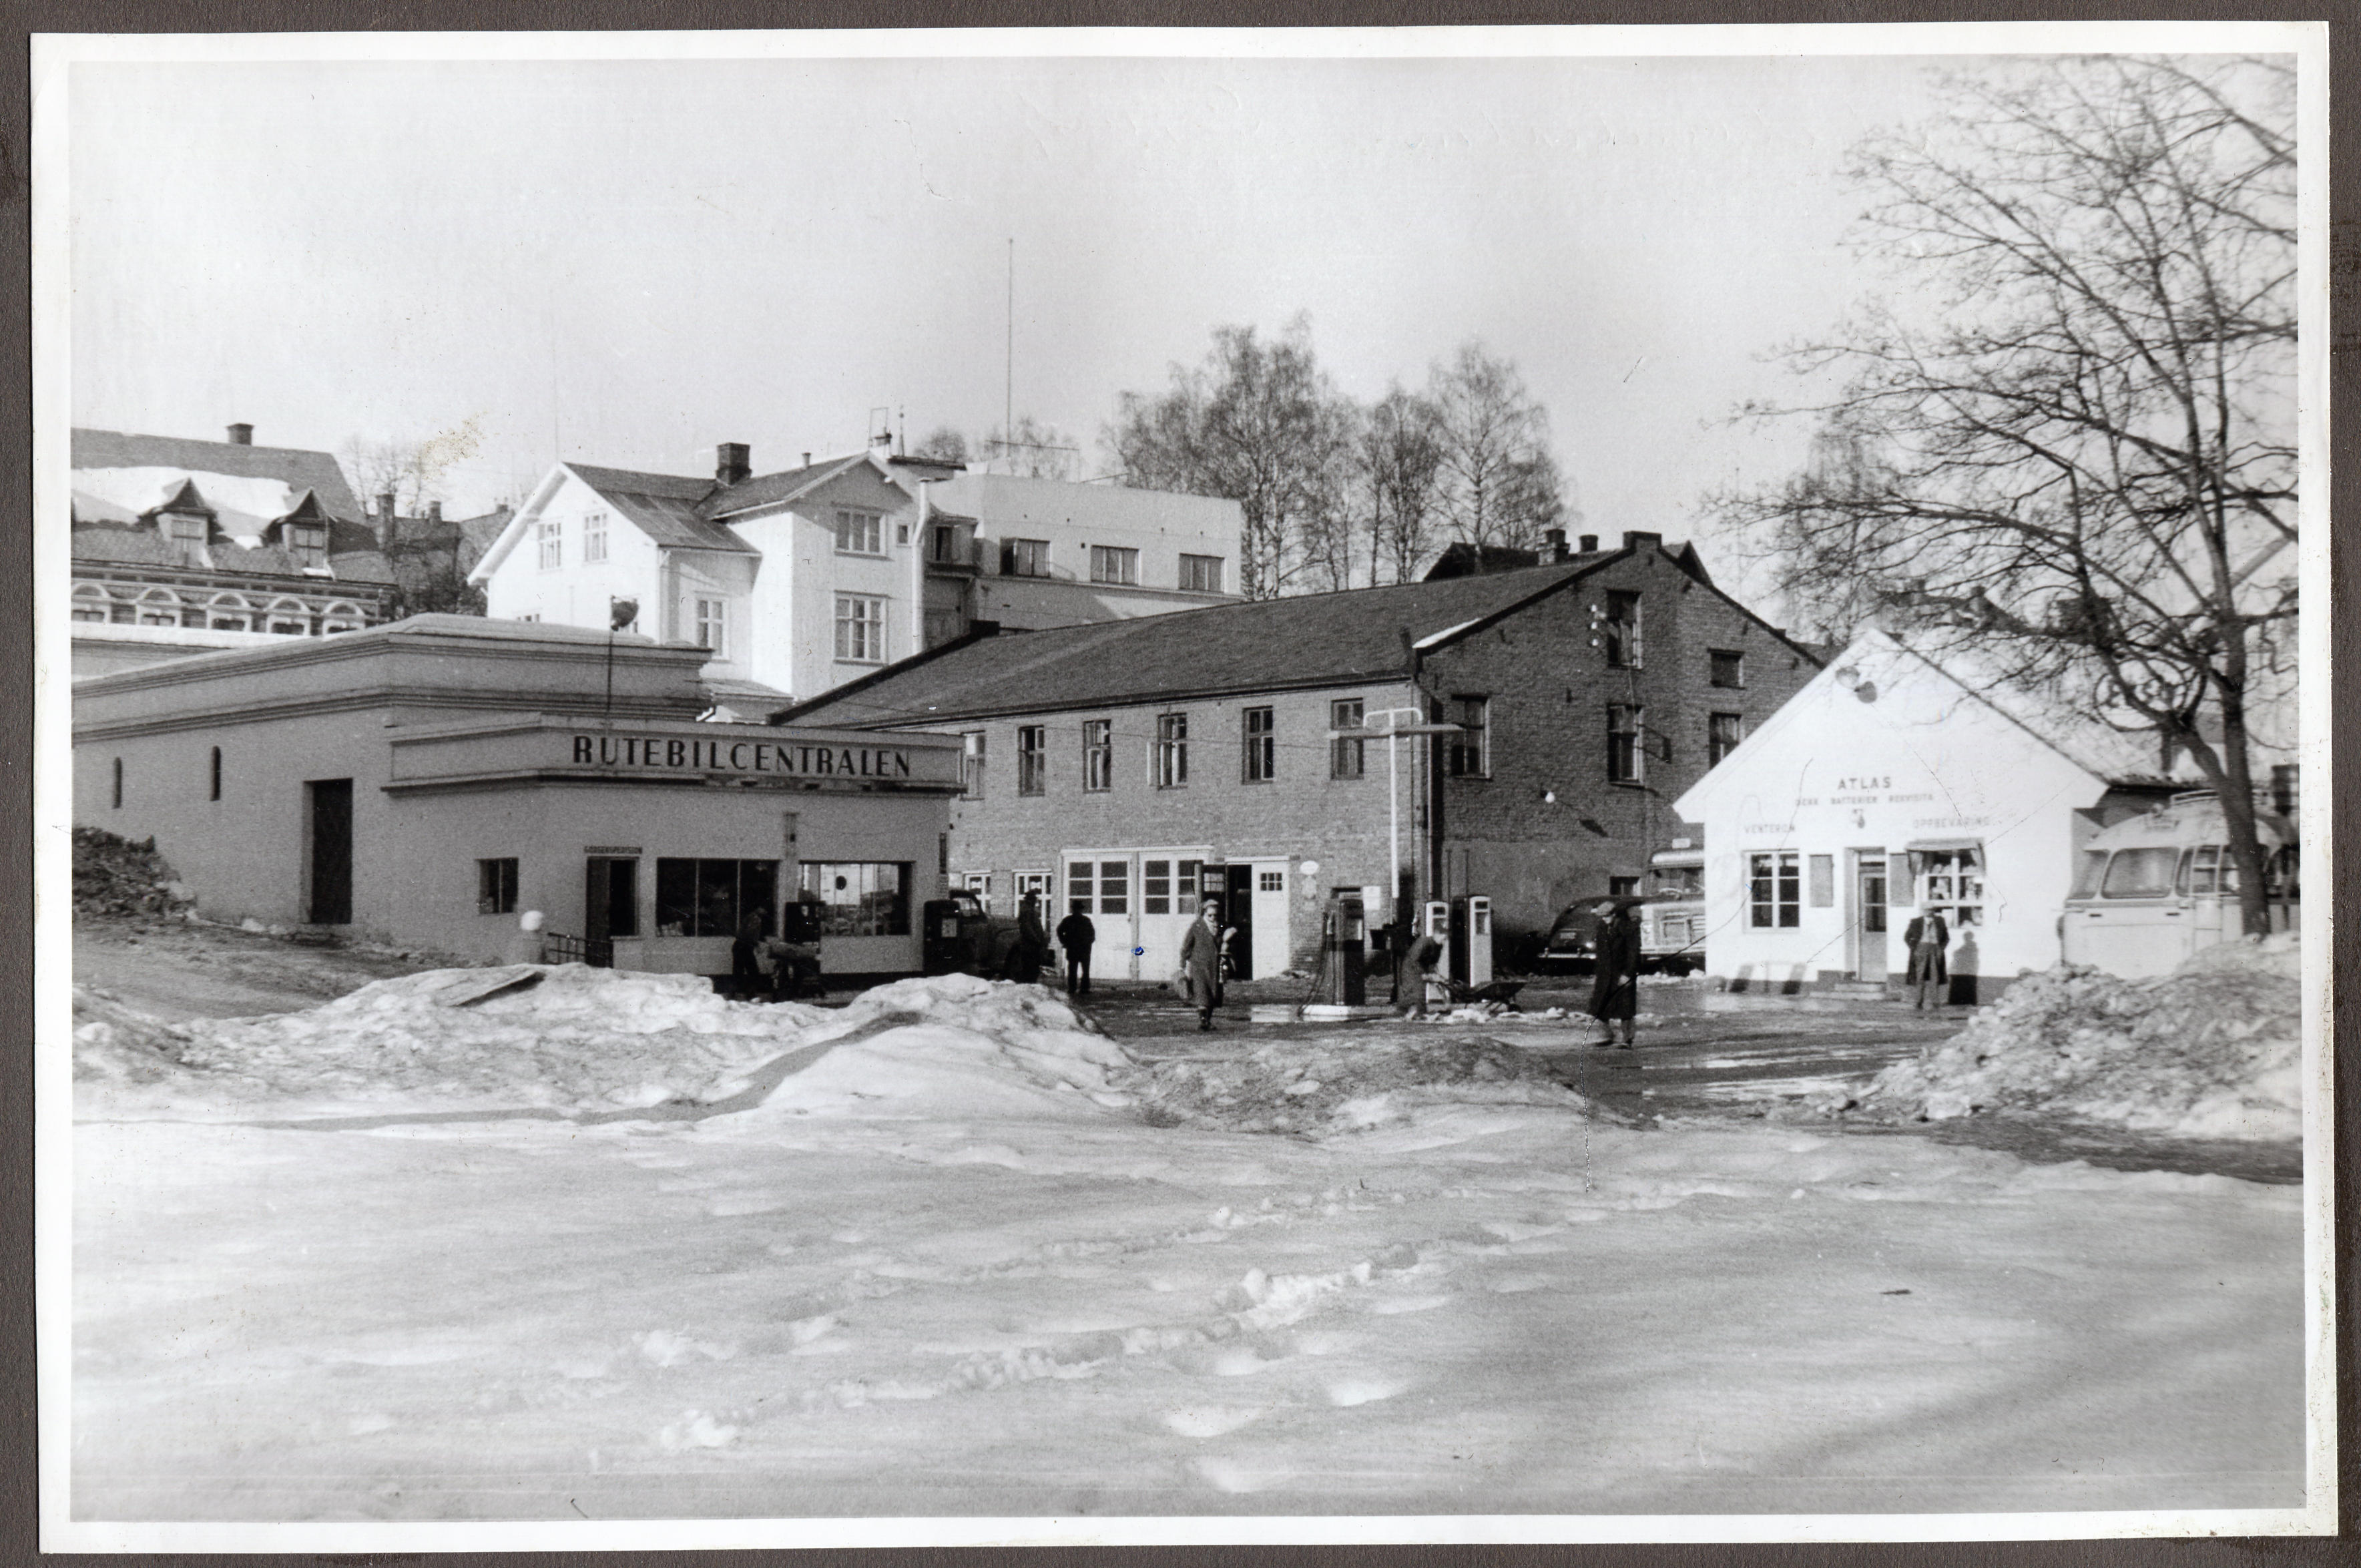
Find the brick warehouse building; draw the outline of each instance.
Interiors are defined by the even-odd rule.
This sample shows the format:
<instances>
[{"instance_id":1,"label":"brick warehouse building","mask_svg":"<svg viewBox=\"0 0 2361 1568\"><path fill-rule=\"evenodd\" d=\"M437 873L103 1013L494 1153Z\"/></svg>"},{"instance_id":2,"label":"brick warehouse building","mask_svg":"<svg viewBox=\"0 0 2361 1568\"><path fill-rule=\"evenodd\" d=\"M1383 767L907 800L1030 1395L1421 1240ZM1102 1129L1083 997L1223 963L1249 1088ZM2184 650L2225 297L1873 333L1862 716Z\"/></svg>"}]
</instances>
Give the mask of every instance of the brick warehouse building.
<instances>
[{"instance_id":1,"label":"brick warehouse building","mask_svg":"<svg viewBox=\"0 0 2361 1568\"><path fill-rule=\"evenodd\" d=\"M1817 671L1815 656L1715 587L1693 547L1667 548L1656 533L1627 532L1623 546L1516 570L1016 634L991 627L774 715L774 722L959 733L965 740L968 788L955 804L950 867L1005 914L1025 891L1040 891L1050 914L1083 907L1100 928L1093 972L1110 980L1165 974L1200 889L1226 894L1249 974L1269 974L1311 958L1331 893L1388 883L1389 745L1406 896L1489 895L1503 942L1540 932L1573 899L1639 884L1655 848L1702 830L1678 820L1671 803ZM1439 740L1378 738L1389 709L1463 726Z\"/></svg>"}]
</instances>

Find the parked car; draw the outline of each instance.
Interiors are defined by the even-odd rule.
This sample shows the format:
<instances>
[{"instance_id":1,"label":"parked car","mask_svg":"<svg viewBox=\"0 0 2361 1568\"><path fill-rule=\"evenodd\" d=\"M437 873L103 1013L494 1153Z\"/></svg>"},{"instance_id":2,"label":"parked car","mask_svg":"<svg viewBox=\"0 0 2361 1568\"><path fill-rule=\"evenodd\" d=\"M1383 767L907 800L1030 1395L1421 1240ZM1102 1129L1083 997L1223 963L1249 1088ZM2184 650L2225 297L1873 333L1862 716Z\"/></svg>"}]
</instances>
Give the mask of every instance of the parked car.
<instances>
[{"instance_id":1,"label":"parked car","mask_svg":"<svg viewBox=\"0 0 2361 1568\"><path fill-rule=\"evenodd\" d=\"M1703 852L1693 850L1659 851L1651 869L1647 893L1636 895L1641 927L1642 971L1684 976L1704 969L1705 907L1702 886ZM1597 916L1591 912L1599 899L1596 897L1571 905L1558 916L1543 943L1538 963L1546 971L1589 973L1595 961Z\"/></svg>"}]
</instances>

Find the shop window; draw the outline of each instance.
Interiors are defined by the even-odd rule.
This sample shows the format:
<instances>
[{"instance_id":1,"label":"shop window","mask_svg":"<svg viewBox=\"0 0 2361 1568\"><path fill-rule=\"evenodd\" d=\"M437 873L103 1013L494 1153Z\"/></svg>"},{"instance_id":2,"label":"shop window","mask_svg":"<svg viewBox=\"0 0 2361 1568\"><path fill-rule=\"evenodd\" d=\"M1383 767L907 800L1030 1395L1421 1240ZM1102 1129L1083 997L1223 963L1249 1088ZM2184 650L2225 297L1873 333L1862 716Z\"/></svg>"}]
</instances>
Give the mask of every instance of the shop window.
<instances>
[{"instance_id":1,"label":"shop window","mask_svg":"<svg viewBox=\"0 0 2361 1568\"><path fill-rule=\"evenodd\" d=\"M840 594L836 597L835 658L846 662L881 663L884 662L885 599L880 597Z\"/></svg>"},{"instance_id":2,"label":"shop window","mask_svg":"<svg viewBox=\"0 0 2361 1568\"><path fill-rule=\"evenodd\" d=\"M1245 783L1271 782L1276 774L1275 710L1268 706L1246 708L1242 715L1242 736L1244 751L1242 777Z\"/></svg>"},{"instance_id":3,"label":"shop window","mask_svg":"<svg viewBox=\"0 0 2361 1568\"><path fill-rule=\"evenodd\" d=\"M1017 792L1019 795L1040 795L1046 794L1047 729L1045 726L1027 725L1017 727Z\"/></svg>"},{"instance_id":4,"label":"shop window","mask_svg":"<svg viewBox=\"0 0 2361 1568\"><path fill-rule=\"evenodd\" d=\"M556 569L562 565L562 519L545 517L536 523L535 532L538 547L539 567L544 570Z\"/></svg>"},{"instance_id":5,"label":"shop window","mask_svg":"<svg viewBox=\"0 0 2361 1568\"><path fill-rule=\"evenodd\" d=\"M1048 578L1050 575L1049 542L1030 539L1008 539L1004 541L1002 551L1002 572L1004 576L1031 578Z\"/></svg>"},{"instance_id":6,"label":"shop window","mask_svg":"<svg viewBox=\"0 0 2361 1568\"><path fill-rule=\"evenodd\" d=\"M695 599L696 637L698 645L708 650L718 659L728 657L727 602L722 599L699 597Z\"/></svg>"},{"instance_id":7,"label":"shop window","mask_svg":"<svg viewBox=\"0 0 2361 1568\"><path fill-rule=\"evenodd\" d=\"M209 771L209 800L219 801L222 797L223 766L222 751L219 746L210 748Z\"/></svg>"},{"instance_id":8,"label":"shop window","mask_svg":"<svg viewBox=\"0 0 2361 1568\"><path fill-rule=\"evenodd\" d=\"M1340 779L1356 779L1365 775L1367 740L1336 735L1331 742L1331 777ZM1366 708L1364 699L1341 699L1331 702L1330 729L1334 731L1356 730L1365 728Z\"/></svg>"},{"instance_id":9,"label":"shop window","mask_svg":"<svg viewBox=\"0 0 2361 1568\"><path fill-rule=\"evenodd\" d=\"M1447 768L1453 777L1484 778L1489 776L1488 726L1488 697L1460 696L1451 698L1445 720L1460 727L1458 734L1448 736Z\"/></svg>"},{"instance_id":10,"label":"shop window","mask_svg":"<svg viewBox=\"0 0 2361 1568\"><path fill-rule=\"evenodd\" d=\"M659 937L735 937L745 915L760 915L767 930L776 928L773 918L776 899L777 861L710 860L664 858L656 861L656 924ZM812 867L806 867L807 887Z\"/></svg>"},{"instance_id":11,"label":"shop window","mask_svg":"<svg viewBox=\"0 0 2361 1568\"><path fill-rule=\"evenodd\" d=\"M1608 709L1608 776L1610 782L1637 784L1644 782L1644 749L1642 743L1645 710L1637 707L1610 705Z\"/></svg>"},{"instance_id":12,"label":"shop window","mask_svg":"<svg viewBox=\"0 0 2361 1568\"><path fill-rule=\"evenodd\" d=\"M1800 925L1799 854L1795 851L1756 852L1749 856L1749 926L1754 928L1795 927Z\"/></svg>"},{"instance_id":13,"label":"shop window","mask_svg":"<svg viewBox=\"0 0 2361 1568\"><path fill-rule=\"evenodd\" d=\"M1719 688L1741 689L1744 687L1744 654L1741 651L1710 650L1708 653L1709 663L1709 685Z\"/></svg>"},{"instance_id":14,"label":"shop window","mask_svg":"<svg viewBox=\"0 0 2361 1568\"><path fill-rule=\"evenodd\" d=\"M1742 739L1742 716L1735 713L1714 713L1708 716L1708 767L1718 765L1735 750Z\"/></svg>"},{"instance_id":15,"label":"shop window","mask_svg":"<svg viewBox=\"0 0 2361 1568\"><path fill-rule=\"evenodd\" d=\"M1093 545L1090 547L1092 581L1100 585L1136 586L1138 580L1138 549Z\"/></svg>"},{"instance_id":16,"label":"shop window","mask_svg":"<svg viewBox=\"0 0 2361 1568\"><path fill-rule=\"evenodd\" d=\"M983 798L986 754L986 731L977 730L962 732L961 776L963 797L971 799Z\"/></svg>"},{"instance_id":17,"label":"shop window","mask_svg":"<svg viewBox=\"0 0 2361 1568\"><path fill-rule=\"evenodd\" d=\"M836 550L840 554L883 555L882 513L838 509L834 514Z\"/></svg>"},{"instance_id":18,"label":"shop window","mask_svg":"<svg viewBox=\"0 0 2361 1568\"><path fill-rule=\"evenodd\" d=\"M1184 554L1180 556L1180 587L1185 592L1222 593L1224 561L1222 557Z\"/></svg>"},{"instance_id":19,"label":"shop window","mask_svg":"<svg viewBox=\"0 0 2361 1568\"><path fill-rule=\"evenodd\" d=\"M1107 793L1112 787L1112 721L1106 719L1084 720L1082 729L1084 792Z\"/></svg>"},{"instance_id":20,"label":"shop window","mask_svg":"<svg viewBox=\"0 0 2361 1568\"><path fill-rule=\"evenodd\" d=\"M510 858L478 859L478 883L477 906L479 915L504 915L515 912L518 901L519 859Z\"/></svg>"},{"instance_id":21,"label":"shop window","mask_svg":"<svg viewBox=\"0 0 2361 1568\"><path fill-rule=\"evenodd\" d=\"M1606 618L1602 630L1609 667L1637 669L1642 667L1641 596L1637 592L1611 590L1607 593Z\"/></svg>"},{"instance_id":22,"label":"shop window","mask_svg":"<svg viewBox=\"0 0 2361 1568\"><path fill-rule=\"evenodd\" d=\"M1188 783L1188 715L1182 712L1159 715L1157 719L1156 783L1158 788L1183 788Z\"/></svg>"},{"instance_id":23,"label":"shop window","mask_svg":"<svg viewBox=\"0 0 2361 1568\"><path fill-rule=\"evenodd\" d=\"M1954 929L1983 924L1984 901L1983 862L1981 849L1965 847L1949 850L1912 851L1917 904L1928 914L1942 914ZM2156 885L2151 894L2125 894L2115 891L2114 870L2110 869L2105 896L2158 896L2169 891L2178 854L2169 849L2153 851L2129 851L2136 854L2153 853L2161 858L2151 869Z\"/></svg>"},{"instance_id":24,"label":"shop window","mask_svg":"<svg viewBox=\"0 0 2361 1568\"><path fill-rule=\"evenodd\" d=\"M586 564L604 563L608 557L608 518L604 512L588 512L582 519L582 548L583 559Z\"/></svg>"},{"instance_id":25,"label":"shop window","mask_svg":"<svg viewBox=\"0 0 2361 1568\"><path fill-rule=\"evenodd\" d=\"M801 869L804 901L819 905L822 935L839 937L877 937L909 935L908 864L895 862L806 862Z\"/></svg>"}]
</instances>

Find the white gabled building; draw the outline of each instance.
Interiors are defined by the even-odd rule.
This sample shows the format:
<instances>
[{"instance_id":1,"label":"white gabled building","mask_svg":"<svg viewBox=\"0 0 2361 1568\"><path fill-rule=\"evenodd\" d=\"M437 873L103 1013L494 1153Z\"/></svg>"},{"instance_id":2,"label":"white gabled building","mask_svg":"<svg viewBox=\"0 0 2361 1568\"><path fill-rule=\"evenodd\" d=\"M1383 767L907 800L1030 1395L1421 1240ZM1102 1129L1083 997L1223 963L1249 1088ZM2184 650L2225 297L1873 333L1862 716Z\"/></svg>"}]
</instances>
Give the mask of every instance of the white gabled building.
<instances>
[{"instance_id":1,"label":"white gabled building","mask_svg":"<svg viewBox=\"0 0 2361 1568\"><path fill-rule=\"evenodd\" d=\"M2022 971L2048 970L2059 960L2059 922L2083 843L2102 828L2144 810L2193 782L2163 768L2156 741L2004 692L1880 630L1866 631L1675 803L1679 817L1705 825L1708 971L1731 989L1793 992L1836 981L1899 981L1907 969L1902 934L1912 916L1939 907L1952 932L1953 1001L1989 1002Z\"/></svg>"},{"instance_id":2,"label":"white gabled building","mask_svg":"<svg viewBox=\"0 0 2361 1568\"><path fill-rule=\"evenodd\" d=\"M1235 502L1167 493L964 472L957 466L893 455L883 445L770 475L752 476L745 445L723 444L712 479L560 463L546 476L471 573L490 617L604 630L618 599L638 607L634 629L658 640L701 643L715 653L703 676L728 710L748 716L832 687L963 634L978 620L1035 630L1228 602L1236 572L1240 514Z\"/></svg>"}]
</instances>

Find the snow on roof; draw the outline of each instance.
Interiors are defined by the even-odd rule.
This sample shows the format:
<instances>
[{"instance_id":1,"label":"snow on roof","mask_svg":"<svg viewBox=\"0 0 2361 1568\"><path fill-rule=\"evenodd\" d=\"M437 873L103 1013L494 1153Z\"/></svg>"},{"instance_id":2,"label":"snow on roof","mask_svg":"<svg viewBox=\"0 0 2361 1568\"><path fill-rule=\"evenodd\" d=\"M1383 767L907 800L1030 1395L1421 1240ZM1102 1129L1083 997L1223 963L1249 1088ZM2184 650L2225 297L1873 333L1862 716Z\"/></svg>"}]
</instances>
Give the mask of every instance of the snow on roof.
<instances>
[{"instance_id":1,"label":"snow on roof","mask_svg":"<svg viewBox=\"0 0 2361 1568\"><path fill-rule=\"evenodd\" d=\"M159 466L74 468L71 484L77 502L86 495L113 511L126 514L110 520L130 521L149 513L171 499L184 482L193 481L203 499L217 514L225 532L258 535L264 527L292 510L302 492L284 479Z\"/></svg>"},{"instance_id":2,"label":"snow on roof","mask_svg":"<svg viewBox=\"0 0 2361 1568\"><path fill-rule=\"evenodd\" d=\"M1422 650L1436 646L1447 641L1477 623L1477 620L1469 620L1418 639L1411 644L1414 648Z\"/></svg>"}]
</instances>

